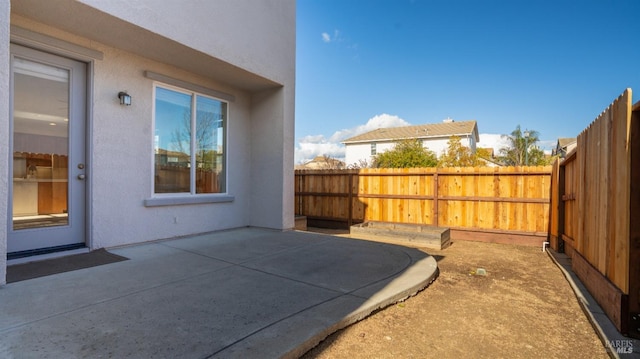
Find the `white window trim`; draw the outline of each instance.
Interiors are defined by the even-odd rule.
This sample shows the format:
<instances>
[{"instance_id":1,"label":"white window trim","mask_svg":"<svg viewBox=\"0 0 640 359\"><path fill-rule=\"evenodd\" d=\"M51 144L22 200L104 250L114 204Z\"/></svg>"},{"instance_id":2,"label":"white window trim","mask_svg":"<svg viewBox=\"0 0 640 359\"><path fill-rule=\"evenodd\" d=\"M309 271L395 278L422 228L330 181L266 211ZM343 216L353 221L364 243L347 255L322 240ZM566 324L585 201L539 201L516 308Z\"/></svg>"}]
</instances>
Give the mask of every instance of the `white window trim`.
<instances>
[{"instance_id":1,"label":"white window trim","mask_svg":"<svg viewBox=\"0 0 640 359\"><path fill-rule=\"evenodd\" d=\"M11 42L29 47L82 61L103 60L103 52L75 44L40 33L28 30L11 24L10 33Z\"/></svg>"},{"instance_id":2,"label":"white window trim","mask_svg":"<svg viewBox=\"0 0 640 359\"><path fill-rule=\"evenodd\" d=\"M226 194L212 194L190 195L171 194L169 195L164 195L160 197L153 197L144 200L144 206L147 207L168 206L192 204L220 203L231 202L235 201L235 196Z\"/></svg>"},{"instance_id":3,"label":"white window trim","mask_svg":"<svg viewBox=\"0 0 640 359\"><path fill-rule=\"evenodd\" d=\"M208 193L200 194L194 193L195 189L195 176L190 176L190 193L155 193L155 185L154 181L155 169L155 156L151 156L151 169L152 175L150 179L151 189L151 197L144 200L144 206L149 207L183 205L194 204L217 203L233 202L236 199L234 195L229 194L228 167L228 162L227 151L229 132L230 105L229 102L236 99L231 95L227 95L227 99L222 98L212 95L213 93L226 95L225 94L214 90L210 90L205 92L197 91L195 89L206 89L198 85L190 84L182 81L174 80L188 86L182 87L158 81L153 82L152 116L153 124L152 123L151 153L155 154L155 126L156 112L155 99L156 88L159 87L186 94L192 95L191 108L195 108L196 95L211 98L226 103L226 116L224 146L224 153L225 157L224 166L224 173L225 193ZM192 110L191 126L195 126L195 118L196 112ZM149 71L144 74L150 78ZM194 138L192 138L191 145L194 146ZM194 137L195 133L192 128L192 137ZM230 101L228 96L232 96ZM191 148L191 153L193 153L193 148Z\"/></svg>"}]
</instances>

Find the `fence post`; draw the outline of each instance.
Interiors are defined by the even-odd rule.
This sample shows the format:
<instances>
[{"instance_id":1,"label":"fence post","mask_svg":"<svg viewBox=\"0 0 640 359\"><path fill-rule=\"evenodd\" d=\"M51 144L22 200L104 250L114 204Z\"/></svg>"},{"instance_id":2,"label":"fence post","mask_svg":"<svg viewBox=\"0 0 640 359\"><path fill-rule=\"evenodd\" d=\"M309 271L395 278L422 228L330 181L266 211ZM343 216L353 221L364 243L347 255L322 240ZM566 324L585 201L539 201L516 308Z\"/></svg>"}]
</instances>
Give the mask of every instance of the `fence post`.
<instances>
[{"instance_id":1,"label":"fence post","mask_svg":"<svg viewBox=\"0 0 640 359\"><path fill-rule=\"evenodd\" d=\"M296 214L301 215L302 215L301 197L299 194L301 191L301 184L300 186L301 175L296 174L294 169L294 177L296 181L295 182L296 185L294 194L296 209Z\"/></svg>"},{"instance_id":2,"label":"fence post","mask_svg":"<svg viewBox=\"0 0 640 359\"><path fill-rule=\"evenodd\" d=\"M353 175L352 173L348 173L348 225L349 229L352 225L353 223L353 212L352 214L353 208Z\"/></svg>"},{"instance_id":3,"label":"fence post","mask_svg":"<svg viewBox=\"0 0 640 359\"><path fill-rule=\"evenodd\" d=\"M493 172L493 178L494 194L493 194L495 198L499 198L500 196L500 175L499 177L500 171L500 166L495 166ZM496 201L495 203L494 201L494 219L498 217L500 209L500 203Z\"/></svg>"},{"instance_id":4,"label":"fence post","mask_svg":"<svg viewBox=\"0 0 640 359\"><path fill-rule=\"evenodd\" d=\"M433 195L434 200L433 204L434 210L433 209L434 216L433 225L438 228L439 224L438 218L439 216L438 209L439 211L438 204L438 172L436 172L440 170L435 170L437 171L433 174L434 192L434 197Z\"/></svg>"},{"instance_id":5,"label":"fence post","mask_svg":"<svg viewBox=\"0 0 640 359\"><path fill-rule=\"evenodd\" d=\"M565 250L564 245L565 245L563 237L565 230L565 166L558 162L558 203L557 214L558 218L557 227L557 248L553 248L559 253L564 253Z\"/></svg>"}]
</instances>

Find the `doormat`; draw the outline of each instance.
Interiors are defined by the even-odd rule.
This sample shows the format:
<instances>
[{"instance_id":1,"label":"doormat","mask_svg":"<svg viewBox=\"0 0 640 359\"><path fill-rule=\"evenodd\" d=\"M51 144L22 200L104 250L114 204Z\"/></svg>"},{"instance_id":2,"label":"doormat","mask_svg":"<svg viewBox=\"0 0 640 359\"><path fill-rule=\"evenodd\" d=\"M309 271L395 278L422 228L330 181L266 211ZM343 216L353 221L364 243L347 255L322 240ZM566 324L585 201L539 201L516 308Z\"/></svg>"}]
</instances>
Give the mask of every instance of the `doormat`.
<instances>
[{"instance_id":1,"label":"doormat","mask_svg":"<svg viewBox=\"0 0 640 359\"><path fill-rule=\"evenodd\" d=\"M128 260L128 258L107 252L104 248L87 253L79 254L21 264L11 265L7 267L7 283L12 283L35 278L92 267Z\"/></svg>"}]
</instances>

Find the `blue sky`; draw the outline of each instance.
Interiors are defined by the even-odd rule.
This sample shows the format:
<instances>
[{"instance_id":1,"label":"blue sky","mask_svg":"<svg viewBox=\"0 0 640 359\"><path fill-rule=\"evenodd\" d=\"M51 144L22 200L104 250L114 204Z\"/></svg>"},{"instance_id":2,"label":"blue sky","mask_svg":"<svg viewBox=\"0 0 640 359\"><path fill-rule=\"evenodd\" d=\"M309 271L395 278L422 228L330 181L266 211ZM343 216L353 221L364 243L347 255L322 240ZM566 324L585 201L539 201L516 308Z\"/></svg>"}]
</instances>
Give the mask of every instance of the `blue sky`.
<instances>
[{"instance_id":1,"label":"blue sky","mask_svg":"<svg viewBox=\"0 0 640 359\"><path fill-rule=\"evenodd\" d=\"M318 155L345 156L340 140L380 127L437 123L448 117L458 121L477 120L482 144L492 145L500 135L510 133L517 125L540 132L541 147L548 148L560 137L575 137L627 88L636 90L633 102L640 101L640 0L530 0L297 0L296 117L296 164Z\"/></svg>"}]
</instances>

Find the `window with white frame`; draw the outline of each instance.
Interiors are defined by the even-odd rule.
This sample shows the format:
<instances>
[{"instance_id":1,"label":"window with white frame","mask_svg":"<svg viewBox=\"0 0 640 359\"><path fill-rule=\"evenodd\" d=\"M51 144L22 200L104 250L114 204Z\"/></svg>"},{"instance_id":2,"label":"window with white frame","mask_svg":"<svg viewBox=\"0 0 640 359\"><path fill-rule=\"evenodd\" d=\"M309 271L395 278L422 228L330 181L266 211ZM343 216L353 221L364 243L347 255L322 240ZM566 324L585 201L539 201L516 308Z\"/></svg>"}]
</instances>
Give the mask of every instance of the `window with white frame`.
<instances>
[{"instance_id":1,"label":"window with white frame","mask_svg":"<svg viewBox=\"0 0 640 359\"><path fill-rule=\"evenodd\" d=\"M160 85L155 85L154 122L154 194L170 193L179 194L206 194L226 192L225 178L226 164L225 144L227 112L227 103L223 101L191 91Z\"/></svg>"},{"instance_id":2,"label":"window with white frame","mask_svg":"<svg viewBox=\"0 0 640 359\"><path fill-rule=\"evenodd\" d=\"M377 150L376 143L371 143L371 150L370 152L372 156L376 155L377 154Z\"/></svg>"}]
</instances>

